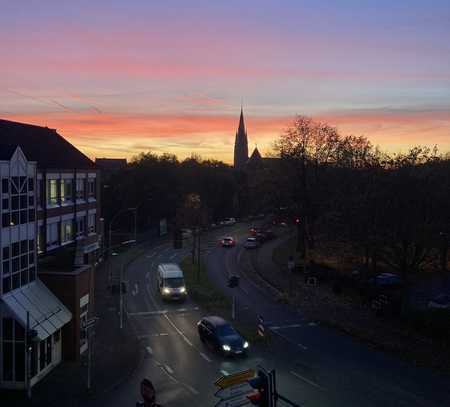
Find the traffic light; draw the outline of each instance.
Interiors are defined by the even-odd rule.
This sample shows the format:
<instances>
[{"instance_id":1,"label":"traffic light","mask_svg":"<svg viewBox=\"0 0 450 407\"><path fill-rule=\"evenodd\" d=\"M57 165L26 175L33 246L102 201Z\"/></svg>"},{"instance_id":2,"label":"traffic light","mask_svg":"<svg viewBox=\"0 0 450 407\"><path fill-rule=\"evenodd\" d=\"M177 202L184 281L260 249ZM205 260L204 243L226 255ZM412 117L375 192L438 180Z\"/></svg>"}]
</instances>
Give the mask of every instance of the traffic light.
<instances>
[{"instance_id":1,"label":"traffic light","mask_svg":"<svg viewBox=\"0 0 450 407\"><path fill-rule=\"evenodd\" d=\"M234 275L230 277L229 277L227 285L229 288L233 288L238 287L239 283L239 277Z\"/></svg>"},{"instance_id":2,"label":"traffic light","mask_svg":"<svg viewBox=\"0 0 450 407\"><path fill-rule=\"evenodd\" d=\"M298 225L300 224L300 218L296 218L295 220L295 224Z\"/></svg>"},{"instance_id":3,"label":"traffic light","mask_svg":"<svg viewBox=\"0 0 450 407\"><path fill-rule=\"evenodd\" d=\"M176 229L174 232L174 241L173 243L174 249L181 249L183 245L182 231L180 229Z\"/></svg>"},{"instance_id":4,"label":"traffic light","mask_svg":"<svg viewBox=\"0 0 450 407\"><path fill-rule=\"evenodd\" d=\"M270 400L269 377L263 370L259 370L256 377L248 381L251 387L255 389L256 391L248 395L247 396L252 405L263 407L270 407Z\"/></svg>"}]
</instances>

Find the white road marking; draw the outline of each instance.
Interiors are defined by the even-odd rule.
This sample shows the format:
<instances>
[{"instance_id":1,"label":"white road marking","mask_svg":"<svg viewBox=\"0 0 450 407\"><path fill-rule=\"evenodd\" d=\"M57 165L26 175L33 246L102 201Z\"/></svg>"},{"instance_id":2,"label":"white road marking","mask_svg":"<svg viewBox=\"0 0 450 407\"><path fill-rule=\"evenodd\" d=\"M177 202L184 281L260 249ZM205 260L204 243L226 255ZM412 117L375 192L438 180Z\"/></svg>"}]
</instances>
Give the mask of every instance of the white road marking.
<instances>
[{"instance_id":1,"label":"white road marking","mask_svg":"<svg viewBox=\"0 0 450 407\"><path fill-rule=\"evenodd\" d=\"M167 315L168 314L164 314L164 316L166 319L177 332L189 346L194 347L192 343L183 333L170 319Z\"/></svg>"},{"instance_id":2,"label":"white road marking","mask_svg":"<svg viewBox=\"0 0 450 407\"><path fill-rule=\"evenodd\" d=\"M202 352L200 352L201 357L206 360L206 361L211 362L211 359L206 355Z\"/></svg>"},{"instance_id":3,"label":"white road marking","mask_svg":"<svg viewBox=\"0 0 450 407\"><path fill-rule=\"evenodd\" d=\"M275 330L270 328L272 331L273 332L280 337L288 342L297 346L304 350L306 350L308 349L307 346L304 345L300 343L296 343L291 340L291 339L284 335L278 332L279 331L275 329Z\"/></svg>"},{"instance_id":4,"label":"white road marking","mask_svg":"<svg viewBox=\"0 0 450 407\"><path fill-rule=\"evenodd\" d=\"M219 371L225 376L228 376L229 374L227 371L222 369L222 370Z\"/></svg>"},{"instance_id":5,"label":"white road marking","mask_svg":"<svg viewBox=\"0 0 450 407\"><path fill-rule=\"evenodd\" d=\"M269 327L269 329L274 330L286 329L293 328L298 328L302 326L301 324L291 324L289 325L279 326L275 326Z\"/></svg>"},{"instance_id":6,"label":"white road marking","mask_svg":"<svg viewBox=\"0 0 450 407\"><path fill-rule=\"evenodd\" d=\"M137 339L139 340L151 338L163 336L168 336L168 333L152 333L154 334L149 334L137 335Z\"/></svg>"},{"instance_id":7,"label":"white road marking","mask_svg":"<svg viewBox=\"0 0 450 407\"><path fill-rule=\"evenodd\" d=\"M196 311L198 310L198 306L193 308L183 308L172 310L165 309L163 310L145 311L141 311L131 312L127 314L130 316L157 316L165 314L174 314L178 313L182 314L187 312Z\"/></svg>"},{"instance_id":8,"label":"white road marking","mask_svg":"<svg viewBox=\"0 0 450 407\"><path fill-rule=\"evenodd\" d=\"M181 383L184 387L188 389L192 394L196 395L200 394L199 393L196 389L189 385L185 383Z\"/></svg>"},{"instance_id":9,"label":"white road marking","mask_svg":"<svg viewBox=\"0 0 450 407\"><path fill-rule=\"evenodd\" d=\"M294 371L290 371L291 374L301 380L323 391L326 391L326 389L315 382L306 378L303 376Z\"/></svg>"},{"instance_id":10,"label":"white road marking","mask_svg":"<svg viewBox=\"0 0 450 407\"><path fill-rule=\"evenodd\" d=\"M151 355L153 355L153 351L151 347L149 346L146 347L147 352Z\"/></svg>"},{"instance_id":11,"label":"white road marking","mask_svg":"<svg viewBox=\"0 0 450 407\"><path fill-rule=\"evenodd\" d=\"M177 257L178 254L176 253L172 255L168 258L171 260L172 260L176 257Z\"/></svg>"},{"instance_id":12,"label":"white road marking","mask_svg":"<svg viewBox=\"0 0 450 407\"><path fill-rule=\"evenodd\" d=\"M167 364L163 365L165 366L165 368L169 374L173 374L174 372Z\"/></svg>"}]
</instances>

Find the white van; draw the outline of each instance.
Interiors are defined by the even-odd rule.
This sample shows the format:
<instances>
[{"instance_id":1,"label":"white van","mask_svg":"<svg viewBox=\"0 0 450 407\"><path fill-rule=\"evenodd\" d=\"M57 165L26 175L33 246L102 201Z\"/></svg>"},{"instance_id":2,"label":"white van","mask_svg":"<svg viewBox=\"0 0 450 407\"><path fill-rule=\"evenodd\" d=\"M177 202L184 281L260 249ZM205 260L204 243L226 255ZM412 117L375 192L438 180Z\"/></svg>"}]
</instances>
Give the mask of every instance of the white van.
<instances>
[{"instance_id":1,"label":"white van","mask_svg":"<svg viewBox=\"0 0 450 407\"><path fill-rule=\"evenodd\" d=\"M171 263L166 263L158 265L158 289L163 299L185 300L187 295L187 291L185 285L183 273L181 269L177 264Z\"/></svg>"}]
</instances>

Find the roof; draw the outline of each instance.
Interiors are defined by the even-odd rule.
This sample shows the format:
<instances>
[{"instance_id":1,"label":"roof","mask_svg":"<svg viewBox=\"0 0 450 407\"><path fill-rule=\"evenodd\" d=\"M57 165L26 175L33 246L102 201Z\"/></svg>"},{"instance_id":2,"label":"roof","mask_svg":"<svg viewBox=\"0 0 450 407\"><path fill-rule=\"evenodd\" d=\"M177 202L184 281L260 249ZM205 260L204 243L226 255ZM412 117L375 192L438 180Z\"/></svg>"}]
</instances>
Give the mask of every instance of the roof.
<instances>
[{"instance_id":1,"label":"roof","mask_svg":"<svg viewBox=\"0 0 450 407\"><path fill-rule=\"evenodd\" d=\"M202 319L206 320L211 323L215 326L219 326L228 324L226 320L221 317L217 316L207 316Z\"/></svg>"},{"instance_id":2,"label":"roof","mask_svg":"<svg viewBox=\"0 0 450 407\"><path fill-rule=\"evenodd\" d=\"M18 147L17 144L13 145L14 144L0 144L0 160L10 160L17 148Z\"/></svg>"},{"instance_id":3,"label":"roof","mask_svg":"<svg viewBox=\"0 0 450 407\"><path fill-rule=\"evenodd\" d=\"M165 278L175 278L182 277L183 273L181 269L177 264L173 263L165 263L158 265L161 267L163 274Z\"/></svg>"},{"instance_id":4,"label":"roof","mask_svg":"<svg viewBox=\"0 0 450 407\"><path fill-rule=\"evenodd\" d=\"M262 158L262 156L256 146L250 158L249 159L249 163L256 161L260 161Z\"/></svg>"},{"instance_id":5,"label":"roof","mask_svg":"<svg viewBox=\"0 0 450 407\"><path fill-rule=\"evenodd\" d=\"M95 160L95 164L102 169L107 170L118 170L126 167L127 165L127 159L125 158L96 158Z\"/></svg>"},{"instance_id":6,"label":"roof","mask_svg":"<svg viewBox=\"0 0 450 407\"><path fill-rule=\"evenodd\" d=\"M29 312L29 323L30 329L36 330L38 338L42 341L61 328L72 319L72 314L44 284L39 280L35 280L29 284L16 290L9 292L2 297L2 300L18 322L26 329L27 323L27 312Z\"/></svg>"},{"instance_id":7,"label":"roof","mask_svg":"<svg viewBox=\"0 0 450 407\"><path fill-rule=\"evenodd\" d=\"M85 155L74 146L58 134L56 130L50 128L4 120L0 119L0 145L19 145L29 161L36 161L39 168L58 169L96 169L95 164Z\"/></svg>"}]
</instances>

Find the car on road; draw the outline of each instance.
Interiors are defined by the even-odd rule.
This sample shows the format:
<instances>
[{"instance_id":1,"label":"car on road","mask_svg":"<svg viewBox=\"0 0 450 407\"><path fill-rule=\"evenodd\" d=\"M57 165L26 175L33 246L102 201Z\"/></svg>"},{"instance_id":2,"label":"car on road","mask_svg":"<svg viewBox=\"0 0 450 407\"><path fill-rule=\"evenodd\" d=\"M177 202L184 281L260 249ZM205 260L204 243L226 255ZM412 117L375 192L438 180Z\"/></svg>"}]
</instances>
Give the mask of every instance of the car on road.
<instances>
[{"instance_id":1,"label":"car on road","mask_svg":"<svg viewBox=\"0 0 450 407\"><path fill-rule=\"evenodd\" d=\"M221 246L224 247L229 248L234 247L236 243L233 237L224 237L220 242Z\"/></svg>"},{"instance_id":2,"label":"car on road","mask_svg":"<svg viewBox=\"0 0 450 407\"><path fill-rule=\"evenodd\" d=\"M249 249L254 249L259 247L259 243L256 237L248 237L244 243L244 248Z\"/></svg>"},{"instance_id":3,"label":"car on road","mask_svg":"<svg viewBox=\"0 0 450 407\"><path fill-rule=\"evenodd\" d=\"M226 218L220 223L223 225L228 226L232 226L236 224L236 219L233 217L229 217L231 218Z\"/></svg>"},{"instance_id":4,"label":"car on road","mask_svg":"<svg viewBox=\"0 0 450 407\"><path fill-rule=\"evenodd\" d=\"M160 294L164 300L185 300L187 296L187 292L184 280L183 272L177 264L171 263L158 264L158 290Z\"/></svg>"},{"instance_id":5,"label":"car on road","mask_svg":"<svg viewBox=\"0 0 450 407\"><path fill-rule=\"evenodd\" d=\"M205 316L197 323L198 333L201 341L226 356L237 355L245 355L249 348L249 343L224 319L218 316Z\"/></svg>"}]
</instances>

